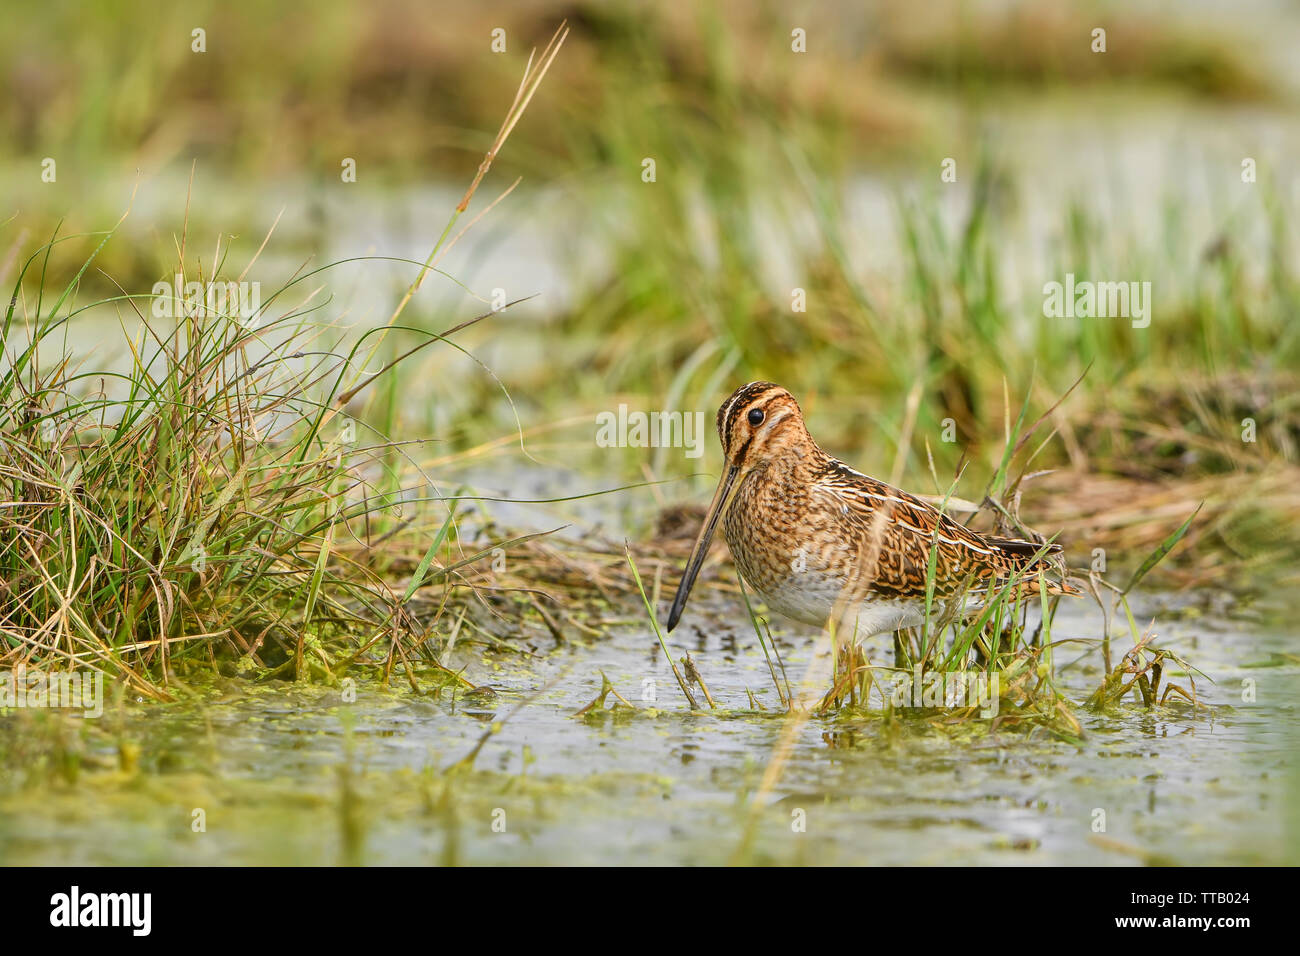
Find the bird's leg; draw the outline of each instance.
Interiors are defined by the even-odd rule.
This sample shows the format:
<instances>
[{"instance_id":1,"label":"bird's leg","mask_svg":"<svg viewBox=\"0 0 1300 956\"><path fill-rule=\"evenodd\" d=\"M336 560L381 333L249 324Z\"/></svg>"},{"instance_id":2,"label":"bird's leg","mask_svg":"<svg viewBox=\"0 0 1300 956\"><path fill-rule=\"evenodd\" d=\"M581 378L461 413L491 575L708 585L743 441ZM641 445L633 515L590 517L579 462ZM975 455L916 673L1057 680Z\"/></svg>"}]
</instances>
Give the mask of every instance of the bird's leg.
<instances>
[{"instance_id":1,"label":"bird's leg","mask_svg":"<svg viewBox=\"0 0 1300 956\"><path fill-rule=\"evenodd\" d=\"M867 670L865 652L855 641L845 640L841 652L843 681L848 685L850 707L858 706L860 696L862 705L866 706L869 696L869 687L866 682L860 679L859 672Z\"/></svg>"},{"instance_id":2,"label":"bird's leg","mask_svg":"<svg viewBox=\"0 0 1300 956\"><path fill-rule=\"evenodd\" d=\"M823 697L819 708L821 712L837 710L843 705L846 689L851 707L857 703L854 685L856 675L855 670L856 648L854 639L855 629L843 615L835 615L827 622L832 644L832 670L830 686Z\"/></svg>"},{"instance_id":3,"label":"bird's leg","mask_svg":"<svg viewBox=\"0 0 1300 956\"><path fill-rule=\"evenodd\" d=\"M849 690L851 706L857 706L860 697L862 706L868 706L872 676L865 650L859 642L859 634L855 615L851 626L843 625L837 631L844 635L842 639L844 664L843 671Z\"/></svg>"},{"instance_id":4,"label":"bird's leg","mask_svg":"<svg viewBox=\"0 0 1300 956\"><path fill-rule=\"evenodd\" d=\"M842 623L832 628L833 644L833 662L831 687L823 702L823 710L837 709L842 705L843 695L844 685L849 684L851 702L851 661L849 657L849 643L845 638Z\"/></svg>"}]
</instances>

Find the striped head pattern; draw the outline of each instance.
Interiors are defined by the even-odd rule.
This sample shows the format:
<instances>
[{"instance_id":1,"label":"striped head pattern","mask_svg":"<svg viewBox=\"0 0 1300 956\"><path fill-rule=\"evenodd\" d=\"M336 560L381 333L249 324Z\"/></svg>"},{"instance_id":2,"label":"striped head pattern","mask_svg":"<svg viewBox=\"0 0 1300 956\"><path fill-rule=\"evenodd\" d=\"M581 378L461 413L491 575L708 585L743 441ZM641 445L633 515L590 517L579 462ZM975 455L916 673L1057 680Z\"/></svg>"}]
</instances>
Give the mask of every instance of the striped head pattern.
<instances>
[{"instance_id":1,"label":"striped head pattern","mask_svg":"<svg viewBox=\"0 0 1300 956\"><path fill-rule=\"evenodd\" d=\"M771 382L752 382L737 389L719 408L716 421L723 453L728 465L743 469L775 457L792 453L797 454L812 441L804 423L800 406L788 390Z\"/></svg>"}]
</instances>

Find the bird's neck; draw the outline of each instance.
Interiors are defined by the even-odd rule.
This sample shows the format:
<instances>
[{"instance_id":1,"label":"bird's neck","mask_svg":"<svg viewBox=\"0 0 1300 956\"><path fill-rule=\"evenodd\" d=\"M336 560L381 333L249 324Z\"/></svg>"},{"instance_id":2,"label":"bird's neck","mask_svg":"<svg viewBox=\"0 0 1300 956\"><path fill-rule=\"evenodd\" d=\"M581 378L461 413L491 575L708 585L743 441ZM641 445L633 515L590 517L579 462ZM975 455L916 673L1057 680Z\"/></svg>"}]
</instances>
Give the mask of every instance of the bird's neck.
<instances>
[{"instance_id":1,"label":"bird's neck","mask_svg":"<svg viewBox=\"0 0 1300 956\"><path fill-rule=\"evenodd\" d=\"M758 464L753 470L762 475L762 480L784 482L806 482L822 472L831 459L810 437L805 436L805 440L791 443L767 456L764 461Z\"/></svg>"}]
</instances>

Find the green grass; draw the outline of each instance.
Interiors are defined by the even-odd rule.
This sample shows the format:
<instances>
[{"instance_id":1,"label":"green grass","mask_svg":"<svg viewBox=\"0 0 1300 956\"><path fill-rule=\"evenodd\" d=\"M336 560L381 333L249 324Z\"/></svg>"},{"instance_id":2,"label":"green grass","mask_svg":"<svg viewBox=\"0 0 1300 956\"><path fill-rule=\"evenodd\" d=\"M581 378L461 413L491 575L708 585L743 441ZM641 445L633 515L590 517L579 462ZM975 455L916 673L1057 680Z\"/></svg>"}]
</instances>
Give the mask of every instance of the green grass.
<instances>
[{"instance_id":1,"label":"green grass","mask_svg":"<svg viewBox=\"0 0 1300 956\"><path fill-rule=\"evenodd\" d=\"M423 487L437 487L402 443L349 416L348 405L430 344L458 348L450 338L476 319L432 335L398 324L401 314L435 264L464 232L454 233L492 159L532 98L563 38L558 36L526 74L490 152L387 322L350 341L318 316L324 306L313 287L332 266L311 269L264 297L251 315L155 292L77 303L81 282L117 229L88 237L53 238L26 255L2 322L5 353L0 370L0 584L0 662L63 669L90 668L124 680L133 690L164 699L179 671L231 661L236 673L335 681L351 668L403 669L414 687L415 665L452 685L464 680L440 666L426 639L448 606L446 596L430 620L416 621L407 608L419 588L438 585L451 592L463 583L460 570L524 538L500 541L466 555L454 529L459 500L455 495L411 500L401 481L410 471L421 475ZM70 324L89 311L116 311L131 358L125 372L81 371L63 339ZM49 265L66 241L87 238L96 243L66 286L48 303ZM175 273L189 280L230 280L225 257L194 276L182 230ZM422 555L406 582L398 575L414 541ZM401 332L421 339L413 348L395 349ZM379 546L398 543L396 563Z\"/></svg>"},{"instance_id":2,"label":"green grass","mask_svg":"<svg viewBox=\"0 0 1300 956\"><path fill-rule=\"evenodd\" d=\"M87 666L127 680L135 690L163 697L175 667L223 658L247 673L337 679L364 649L374 645L416 655L421 635L401 628L402 594L365 558L368 545L398 524L387 491L392 485L388 456L401 447L344 419L333 404L355 356L337 353L312 320L313 307L291 289L278 290L253 320L195 310L172 322L152 319L148 296L77 305L71 285L51 304L26 301L16 292L4 320L5 342L15 344L0 373L0 474L6 506L0 514L0 568L6 593L0 624L0 658L68 669ZM138 322L136 334L125 333L134 359L120 374L78 371L59 338L80 311L119 307ZM35 251L24 268L40 268L57 240ZM23 322L19 303L32 310Z\"/></svg>"},{"instance_id":3,"label":"green grass","mask_svg":"<svg viewBox=\"0 0 1300 956\"><path fill-rule=\"evenodd\" d=\"M394 0L377 9L341 0L269 8L252 0L218 4L202 0L158 10L102 0L54 3L11 11L0 45L1 72L13 94L0 107L0 133L8 147L0 175L13 182L26 222L40 235L71 212L76 230L92 230L122 204L105 186L168 175L182 180L195 160L202 178L215 179L223 201L195 205L192 221L201 235L232 231L245 243L251 223L227 219L229 209L252 216L240 192L250 182L294 187L309 199L337 185L343 157L358 161L358 188L401 188L448 176L456 178L492 144L492 122L512 94L529 50L543 45L562 17L570 18L569 49L551 77L552 95L536 105L501 164L506 173L583 184L608 169L635 169L644 155L658 156L666 171L692 171L706 190L728 190L735 174L769 162L761 155L748 160L754 116L777 124L767 135L808 148L820 140L834 147L815 154L818 170L840 173L855 157L892 164L931 155L935 133L946 139L948 120L934 113L935 98L979 105L1007 90L1124 85L1211 101L1272 101L1276 85L1259 81L1249 48L1212 33L1151 21L1118 5L1104 10L1113 48L1100 58L1082 43L1097 12L1092 4L1069 3L1056 13L943 4L921 11L899 0L837 10L835 19L806 24L812 41L808 55L791 54L788 14L723 0L675 14L653 3L534 3L510 9ZM172 256L168 234L126 225L132 240L105 251L108 270L126 285L147 280ZM296 252L317 250L322 237L309 216L279 234ZM694 134L710 128L740 148L718 151ZM489 33L499 27L507 32L507 52L492 53ZM58 184L40 182L41 162L57 160ZM207 30L205 53L191 51L196 28Z\"/></svg>"}]
</instances>

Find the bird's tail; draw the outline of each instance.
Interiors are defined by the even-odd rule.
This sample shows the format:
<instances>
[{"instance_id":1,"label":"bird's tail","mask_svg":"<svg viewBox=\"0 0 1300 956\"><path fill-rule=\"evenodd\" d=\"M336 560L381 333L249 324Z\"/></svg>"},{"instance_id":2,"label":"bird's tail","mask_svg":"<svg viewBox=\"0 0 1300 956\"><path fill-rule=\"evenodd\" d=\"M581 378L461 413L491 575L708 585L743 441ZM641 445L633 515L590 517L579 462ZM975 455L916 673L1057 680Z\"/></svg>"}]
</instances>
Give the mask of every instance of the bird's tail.
<instances>
[{"instance_id":1,"label":"bird's tail","mask_svg":"<svg viewBox=\"0 0 1300 956\"><path fill-rule=\"evenodd\" d=\"M1041 566L1045 570L1054 571L1061 575L1061 581L1045 581L1047 594L1080 594L1080 590L1067 583L1065 573L1062 547L1055 543L1036 543L1028 540L986 536L985 540L999 550L1006 560L1010 570L1019 570L1022 574L1021 583L1025 593L1036 594L1040 591L1038 575L1033 570Z\"/></svg>"}]
</instances>

